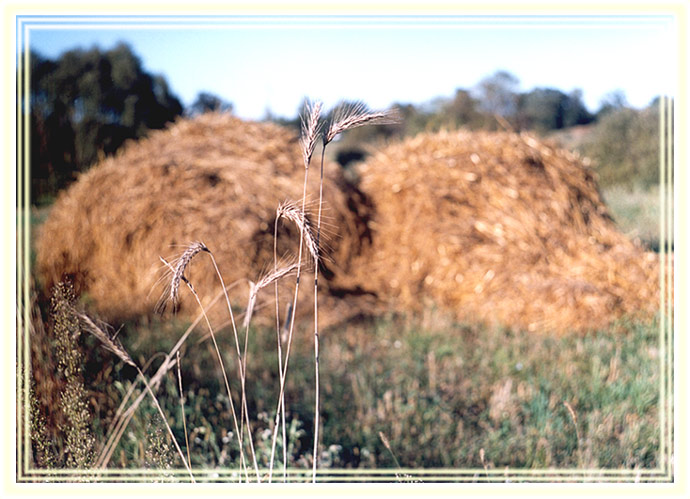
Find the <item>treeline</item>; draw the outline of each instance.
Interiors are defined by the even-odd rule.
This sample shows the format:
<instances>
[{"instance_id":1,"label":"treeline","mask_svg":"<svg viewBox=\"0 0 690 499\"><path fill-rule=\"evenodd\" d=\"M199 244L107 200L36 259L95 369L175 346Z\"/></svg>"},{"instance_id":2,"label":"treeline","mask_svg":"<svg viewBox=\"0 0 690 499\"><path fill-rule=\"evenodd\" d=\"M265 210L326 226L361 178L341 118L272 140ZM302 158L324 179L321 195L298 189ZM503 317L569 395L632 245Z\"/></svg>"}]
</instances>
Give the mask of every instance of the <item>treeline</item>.
<instances>
[{"instance_id":1,"label":"treeline","mask_svg":"<svg viewBox=\"0 0 690 499\"><path fill-rule=\"evenodd\" d=\"M642 110L630 107L623 92L615 91L605 97L597 111L591 113L583 103L581 90L566 93L554 88L535 88L526 92L519 91L519 79L503 70L481 81L472 89L458 89L452 97L441 97L422 104L399 103L395 105L403 119L397 126L365 127L348 132L333 150L336 159L343 165L366 157L367 143L413 136L421 132L433 132L443 129L498 130L529 131L560 142L562 146L577 151L593 160L601 186L623 185L629 187L648 188L659 183L659 108L658 97ZM282 122L297 127L297 119Z\"/></svg>"},{"instance_id":2,"label":"treeline","mask_svg":"<svg viewBox=\"0 0 690 499\"><path fill-rule=\"evenodd\" d=\"M164 78L146 73L142 68L141 62L125 44L104 52L98 49L68 51L54 61L35 53L31 54L30 76L32 199L37 200L54 194L74 179L75 173L83 171L104 155L112 154L128 139L139 138L151 129L161 128L183 111L180 100L171 93Z\"/></svg>"},{"instance_id":3,"label":"treeline","mask_svg":"<svg viewBox=\"0 0 690 499\"><path fill-rule=\"evenodd\" d=\"M451 98L439 98L425 105L400 104L399 106L406 118L406 134L415 134L421 131L431 131L443 128L495 129L500 128L508 128L516 130L534 130L543 132L592 123L597 117L590 113L582 101L582 91L576 90L567 94L559 90L551 88L536 88L528 92L518 92L519 80L513 75L503 70L479 82L474 89L458 89Z\"/></svg>"},{"instance_id":4,"label":"treeline","mask_svg":"<svg viewBox=\"0 0 690 499\"><path fill-rule=\"evenodd\" d=\"M84 171L101 158L114 153L129 139L139 139L152 129L159 129L185 112L191 115L211 110L231 110L232 106L218 97L203 91L186 111L181 102L170 90L166 81L162 76L150 74L143 69L141 61L126 44L120 44L109 50L92 49L88 50L75 49L64 53L55 61L33 52L30 57L30 99L32 200L34 204L51 201L58 191L73 181L78 173Z\"/></svg>"},{"instance_id":5,"label":"treeline","mask_svg":"<svg viewBox=\"0 0 690 499\"><path fill-rule=\"evenodd\" d=\"M98 160L117 151L127 140L142 138L149 130L162 128L180 115L190 116L213 110L232 111L232 104L209 92L200 92L195 102L185 109L162 76L146 73L139 59L125 43L110 49L70 50L54 61L32 52L30 60L30 95L32 204L50 203L57 193ZM582 93L578 90L567 93L551 88L536 88L526 92L519 91L519 79L510 73L500 71L480 81L473 89L458 89L453 96L439 98L423 104L395 103L402 118L400 124L378 127L364 127L350 131L334 149L340 164L365 158L367 142L398 139L425 131L456 128L531 130L548 135L580 125L588 125L599 132L570 145L593 157L601 165L616 165L602 178L606 182L629 181L631 174L646 185L655 182L658 177L658 112L653 104L645 110L632 109L620 93L612 94L595 113L590 113L582 101ZM267 118L298 129L298 114L293 119Z\"/></svg>"}]
</instances>

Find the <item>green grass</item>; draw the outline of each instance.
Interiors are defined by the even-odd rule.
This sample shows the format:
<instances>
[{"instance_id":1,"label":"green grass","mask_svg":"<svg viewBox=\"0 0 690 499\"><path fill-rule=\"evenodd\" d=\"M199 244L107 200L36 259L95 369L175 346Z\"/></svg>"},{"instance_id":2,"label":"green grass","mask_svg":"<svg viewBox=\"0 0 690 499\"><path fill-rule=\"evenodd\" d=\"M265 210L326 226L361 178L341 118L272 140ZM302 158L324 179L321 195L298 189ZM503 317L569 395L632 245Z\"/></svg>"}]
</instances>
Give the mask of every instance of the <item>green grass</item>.
<instances>
[{"instance_id":1,"label":"green grass","mask_svg":"<svg viewBox=\"0 0 690 499\"><path fill-rule=\"evenodd\" d=\"M614 186L606 189L602 192L605 202L609 209L620 230L631 239L639 239L643 244L651 249L658 251L660 244L660 231L661 223L660 212L661 202L659 188L655 187L644 189L637 187ZM666 235L673 242L673 233Z\"/></svg>"},{"instance_id":2,"label":"green grass","mask_svg":"<svg viewBox=\"0 0 690 499\"><path fill-rule=\"evenodd\" d=\"M659 445L658 396L659 385L658 324L620 323L613 329L582 336L557 337L458 324L438 318L430 321L393 317L323 332L321 353L323 468L406 468L547 469L650 469L657 466ZM192 468L238 467L239 456L223 386L210 343L190 341L182 356L182 372ZM274 331L267 329L251 330L247 383L259 467L267 466L270 453L270 433L278 392L278 373ZM310 334L301 328L293 350L287 384L289 466L310 468L313 431L313 357ZM136 374L90 340L84 339L87 353L85 383L91 394L92 427L97 443L103 441L109 418ZM177 454L151 451L152 440L159 449L167 449L156 411L147 399L139 408L109 466L114 467L152 467L152 462L181 467ZM137 362L169 349L181 333L181 326L153 324L123 331L123 341ZM178 440L186 453L175 372L170 372L159 392L159 399ZM237 373L230 336L226 330L217 334L230 373ZM239 381L232 376L233 393L239 393ZM378 435L381 431L390 443L390 452ZM154 373L158 362L154 362L147 372ZM574 409L575 421L564 403Z\"/></svg>"}]
</instances>

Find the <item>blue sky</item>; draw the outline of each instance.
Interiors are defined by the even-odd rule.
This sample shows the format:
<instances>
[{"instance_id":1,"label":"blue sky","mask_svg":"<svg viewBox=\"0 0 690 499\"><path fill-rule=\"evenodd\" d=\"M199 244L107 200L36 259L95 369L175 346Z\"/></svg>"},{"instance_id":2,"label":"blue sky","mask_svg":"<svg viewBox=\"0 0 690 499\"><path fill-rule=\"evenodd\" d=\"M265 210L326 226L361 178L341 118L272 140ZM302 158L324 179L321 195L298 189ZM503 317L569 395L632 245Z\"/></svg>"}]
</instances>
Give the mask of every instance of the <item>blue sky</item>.
<instances>
[{"instance_id":1,"label":"blue sky","mask_svg":"<svg viewBox=\"0 0 690 499\"><path fill-rule=\"evenodd\" d=\"M675 34L671 19L662 17L412 17L363 18L351 17L246 18L67 18L30 18L27 22L29 47L52 59L71 48L112 47L120 40L129 44L149 72L164 75L174 93L189 105L200 91L209 91L233 103L236 114L247 119L261 119L269 108L276 115L293 117L304 97L321 100L329 107L341 99L362 100L374 108L383 108L394 102L419 103L441 96L451 96L457 88L472 89L481 79L503 69L518 77L523 92L536 87L553 87L567 92L581 88L586 106L596 111L604 95L622 89L631 105L642 108L660 93L675 94Z\"/></svg>"}]
</instances>

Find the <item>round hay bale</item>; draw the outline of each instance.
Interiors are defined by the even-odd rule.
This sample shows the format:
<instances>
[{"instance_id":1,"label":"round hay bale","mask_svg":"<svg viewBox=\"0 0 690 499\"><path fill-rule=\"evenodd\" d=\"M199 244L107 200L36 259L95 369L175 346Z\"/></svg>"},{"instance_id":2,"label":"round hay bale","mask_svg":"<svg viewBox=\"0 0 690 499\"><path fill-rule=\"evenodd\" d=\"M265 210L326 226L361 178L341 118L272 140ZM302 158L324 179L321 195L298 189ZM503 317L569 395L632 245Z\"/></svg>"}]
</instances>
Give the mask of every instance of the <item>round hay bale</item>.
<instances>
[{"instance_id":1,"label":"round hay bale","mask_svg":"<svg viewBox=\"0 0 690 499\"><path fill-rule=\"evenodd\" d=\"M420 135L379 152L359 167L362 189L374 203L375 214L372 221L373 245L355 264L351 283L372 291L399 310L419 310L433 304L449 309L461 320L499 324L536 331L583 331L608 325L614 318L637 312L648 315L658 309L659 278L658 257L644 251L618 232L600 197L592 172L574 154L554 148L524 134L459 131Z\"/></svg>"},{"instance_id":2,"label":"round hay bale","mask_svg":"<svg viewBox=\"0 0 690 499\"><path fill-rule=\"evenodd\" d=\"M68 275L80 294L86 294L101 317L113 321L151 314L165 286L155 286L167 269L158 256L171 261L193 241L202 241L213 253L226 284L231 286L231 299L240 311L247 303L249 288L247 278L256 282L264 271L273 269L273 233L277 207L283 200L302 200L304 167L297 135L274 124L245 122L226 114L209 113L194 119L178 121L168 129L151 133L147 139L127 144L121 152L93 167L59 197L40 233L37 245L37 269L46 288ZM324 189L325 244L326 252L320 290L342 292L334 277L349 269L350 255L357 254L367 241L366 204L362 195L345 181L338 165L327 164ZM222 291L210 258L204 252L194 258L186 274L199 294L206 301ZM278 256L297 255L300 232L288 222L279 221ZM303 314L313 313L313 278L306 275L299 291L305 305L298 308ZM319 167L312 162L307 193L308 205L314 212L318 198ZM198 314L199 308L187 289L181 289L180 313ZM294 285L294 276L286 281L280 303L291 301ZM273 300L273 286L259 296L259 303ZM218 316L228 317L223 298L217 304ZM320 315L328 323L328 309ZM271 314L275 308L272 303L265 307Z\"/></svg>"}]
</instances>

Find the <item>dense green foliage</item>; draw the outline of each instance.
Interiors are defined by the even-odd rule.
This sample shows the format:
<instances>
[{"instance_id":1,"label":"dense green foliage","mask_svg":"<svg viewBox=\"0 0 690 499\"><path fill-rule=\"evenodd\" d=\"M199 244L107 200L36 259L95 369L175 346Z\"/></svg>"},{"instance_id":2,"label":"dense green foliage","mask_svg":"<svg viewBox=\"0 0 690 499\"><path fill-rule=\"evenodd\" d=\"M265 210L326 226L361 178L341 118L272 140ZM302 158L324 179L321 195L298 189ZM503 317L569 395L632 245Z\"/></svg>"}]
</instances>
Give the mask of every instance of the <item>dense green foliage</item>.
<instances>
[{"instance_id":1,"label":"dense green foliage","mask_svg":"<svg viewBox=\"0 0 690 499\"><path fill-rule=\"evenodd\" d=\"M656 102L641 111L626 107L611 110L602 115L590 133L577 148L583 153L594 160L600 186L624 185L629 187L648 188L658 185L660 180L659 152L660 142L659 117L659 107Z\"/></svg>"},{"instance_id":2,"label":"dense green foliage","mask_svg":"<svg viewBox=\"0 0 690 499\"><path fill-rule=\"evenodd\" d=\"M72 50L64 53L55 61L32 53L30 73L32 197L35 203L45 196L51 196L72 181L76 172L84 171L102 156L114 153L127 139L140 138L149 130L161 128L183 112L181 103L170 91L164 77L151 75L144 70L140 60L127 45L121 44L105 52L97 48L87 50Z\"/></svg>"}]
</instances>

